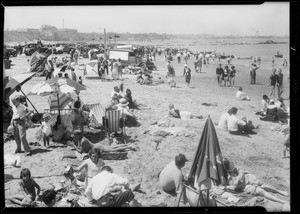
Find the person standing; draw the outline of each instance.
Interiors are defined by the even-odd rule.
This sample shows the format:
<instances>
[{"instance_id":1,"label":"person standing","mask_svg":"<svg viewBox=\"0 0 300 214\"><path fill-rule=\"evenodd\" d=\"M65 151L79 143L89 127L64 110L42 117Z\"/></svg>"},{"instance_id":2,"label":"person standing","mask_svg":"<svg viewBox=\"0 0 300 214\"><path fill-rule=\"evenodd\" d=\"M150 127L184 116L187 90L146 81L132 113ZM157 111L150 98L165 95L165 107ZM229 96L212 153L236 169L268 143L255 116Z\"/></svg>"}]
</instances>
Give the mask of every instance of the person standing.
<instances>
[{"instance_id":1,"label":"person standing","mask_svg":"<svg viewBox=\"0 0 300 214\"><path fill-rule=\"evenodd\" d=\"M275 98L275 90L277 78L276 70L274 67L272 70L272 74L270 75L269 82L268 86L271 86L272 87L271 91L270 96L271 97Z\"/></svg>"},{"instance_id":2,"label":"person standing","mask_svg":"<svg viewBox=\"0 0 300 214\"><path fill-rule=\"evenodd\" d=\"M228 84L229 80L228 82L229 76L229 69L228 65L225 65L225 66L222 79L224 80L224 86L229 86Z\"/></svg>"},{"instance_id":3,"label":"person standing","mask_svg":"<svg viewBox=\"0 0 300 214\"><path fill-rule=\"evenodd\" d=\"M75 70L72 66L71 71L71 76L72 80L76 82L77 81L77 77L75 73Z\"/></svg>"},{"instance_id":4,"label":"person standing","mask_svg":"<svg viewBox=\"0 0 300 214\"><path fill-rule=\"evenodd\" d=\"M281 96L283 92L283 77L282 70L280 67L278 70L278 73L276 77L278 78L276 78L277 84L278 94L278 98L281 97Z\"/></svg>"},{"instance_id":5,"label":"person standing","mask_svg":"<svg viewBox=\"0 0 300 214\"><path fill-rule=\"evenodd\" d=\"M272 67L276 66L275 65L275 61L273 56L272 58L272 62L271 60L272 64Z\"/></svg>"},{"instance_id":6,"label":"person standing","mask_svg":"<svg viewBox=\"0 0 300 214\"><path fill-rule=\"evenodd\" d=\"M235 66L231 66L230 75L229 73L229 78L230 86L233 87L235 86L235 80L236 70Z\"/></svg>"},{"instance_id":7,"label":"person standing","mask_svg":"<svg viewBox=\"0 0 300 214\"><path fill-rule=\"evenodd\" d=\"M218 65L220 66L216 69L217 81L219 86L221 86L222 79L221 81L221 79L224 72L224 71L221 64Z\"/></svg>"},{"instance_id":8,"label":"person standing","mask_svg":"<svg viewBox=\"0 0 300 214\"><path fill-rule=\"evenodd\" d=\"M260 67L255 66L257 65L253 63L252 64L250 68L250 76L251 82L250 80L250 85L255 85L256 79L256 70Z\"/></svg>"},{"instance_id":9,"label":"person standing","mask_svg":"<svg viewBox=\"0 0 300 214\"><path fill-rule=\"evenodd\" d=\"M185 64L184 69L183 76L185 76L185 79L188 87L189 87L191 78L191 69L186 65Z\"/></svg>"},{"instance_id":10,"label":"person standing","mask_svg":"<svg viewBox=\"0 0 300 214\"><path fill-rule=\"evenodd\" d=\"M118 79L118 74L119 70L118 72L119 63L115 60L111 63L113 63L112 66L113 70L112 68L112 79Z\"/></svg>"},{"instance_id":11,"label":"person standing","mask_svg":"<svg viewBox=\"0 0 300 214\"><path fill-rule=\"evenodd\" d=\"M21 153L21 145L22 143L25 151L25 155L27 156L31 155L31 152L30 147L26 138L26 128L25 121L27 117L28 116L33 112L30 110L20 102L20 97L17 95L11 99L13 106L12 105L13 114L11 122L11 126L12 124L14 128L14 136L17 146L17 150L16 148L15 153Z\"/></svg>"},{"instance_id":12,"label":"person standing","mask_svg":"<svg viewBox=\"0 0 300 214\"><path fill-rule=\"evenodd\" d=\"M120 57L118 60L118 77L119 75L122 79L122 63Z\"/></svg>"}]
</instances>

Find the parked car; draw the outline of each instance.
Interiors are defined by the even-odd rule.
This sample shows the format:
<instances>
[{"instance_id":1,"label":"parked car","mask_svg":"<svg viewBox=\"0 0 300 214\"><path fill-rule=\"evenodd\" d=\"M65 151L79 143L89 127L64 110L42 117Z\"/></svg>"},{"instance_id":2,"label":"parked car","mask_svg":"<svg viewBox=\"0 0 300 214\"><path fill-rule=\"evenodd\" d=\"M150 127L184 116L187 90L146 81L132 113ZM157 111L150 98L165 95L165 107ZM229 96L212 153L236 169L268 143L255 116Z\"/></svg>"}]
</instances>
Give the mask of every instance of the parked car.
<instances>
[{"instance_id":1,"label":"parked car","mask_svg":"<svg viewBox=\"0 0 300 214\"><path fill-rule=\"evenodd\" d=\"M12 56L15 57L17 56L17 50L14 48L9 46L5 46L4 51L4 55L2 56L6 56L4 57L8 58Z\"/></svg>"},{"instance_id":2,"label":"parked car","mask_svg":"<svg viewBox=\"0 0 300 214\"><path fill-rule=\"evenodd\" d=\"M68 53L68 54L72 51L70 50L75 50L76 48L75 44L71 43L67 44L66 43L63 47L63 51L64 53Z\"/></svg>"},{"instance_id":3,"label":"parked car","mask_svg":"<svg viewBox=\"0 0 300 214\"><path fill-rule=\"evenodd\" d=\"M25 47L24 53L26 56L30 56L36 51L39 49L40 49L41 52L44 52L50 48L46 47L43 47L43 46L39 48L38 48L37 44L35 43L30 43L26 45L25 45L24 49Z\"/></svg>"}]
</instances>

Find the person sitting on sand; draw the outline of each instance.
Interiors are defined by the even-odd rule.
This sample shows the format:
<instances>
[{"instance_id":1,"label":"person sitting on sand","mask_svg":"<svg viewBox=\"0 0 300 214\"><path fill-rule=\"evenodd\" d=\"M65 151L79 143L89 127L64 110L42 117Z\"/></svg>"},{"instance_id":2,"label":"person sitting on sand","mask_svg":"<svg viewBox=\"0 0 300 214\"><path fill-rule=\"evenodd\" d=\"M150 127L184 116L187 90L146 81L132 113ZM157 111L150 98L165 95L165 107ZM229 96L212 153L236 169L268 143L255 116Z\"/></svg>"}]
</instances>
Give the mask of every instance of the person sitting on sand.
<instances>
[{"instance_id":1,"label":"person sitting on sand","mask_svg":"<svg viewBox=\"0 0 300 214\"><path fill-rule=\"evenodd\" d=\"M262 110L261 111L262 115L265 115L267 110L268 105L269 105L270 100L268 96L267 95L263 95L263 100L261 102L262 106Z\"/></svg>"},{"instance_id":2,"label":"person sitting on sand","mask_svg":"<svg viewBox=\"0 0 300 214\"><path fill-rule=\"evenodd\" d=\"M119 103L119 100L117 96L113 96L110 101L110 104L107 106L105 108L106 111L113 110L117 110L118 106L117 108L117 104Z\"/></svg>"},{"instance_id":3,"label":"person sitting on sand","mask_svg":"<svg viewBox=\"0 0 300 214\"><path fill-rule=\"evenodd\" d=\"M35 201L36 197L40 195L40 191L41 189L39 185L31 178L31 174L28 168L23 168L20 173L20 177L21 181L19 181L19 185L21 190L21 194L18 194L9 199L11 200L11 202L18 204L22 206L30 206L33 201ZM37 193L36 191L37 188Z\"/></svg>"},{"instance_id":4,"label":"person sitting on sand","mask_svg":"<svg viewBox=\"0 0 300 214\"><path fill-rule=\"evenodd\" d=\"M119 99L123 98L122 93L121 95L120 90L118 86L115 86L112 93L111 94L111 98L115 96L116 97Z\"/></svg>"},{"instance_id":5,"label":"person sitting on sand","mask_svg":"<svg viewBox=\"0 0 300 214\"><path fill-rule=\"evenodd\" d=\"M181 119L185 118L196 119L194 118L201 119L204 117L200 115L201 116L192 115L190 112L186 111L180 111L179 109L175 109L174 104L169 104L169 116L172 117Z\"/></svg>"},{"instance_id":6,"label":"person sitting on sand","mask_svg":"<svg viewBox=\"0 0 300 214\"><path fill-rule=\"evenodd\" d=\"M278 202L284 204L288 204L290 203L286 201L278 198L270 194L269 192L276 193L278 193L284 196L288 196L288 193L284 191L279 190L271 186L265 184L261 181L257 179L255 175L251 174L247 171L239 170L235 167L233 161L229 161L226 157L223 160L224 167L228 174L227 180L227 184L224 189L226 190L239 191L245 192L245 193L253 195L258 195L266 198L272 201Z\"/></svg>"},{"instance_id":7,"label":"person sitting on sand","mask_svg":"<svg viewBox=\"0 0 300 214\"><path fill-rule=\"evenodd\" d=\"M90 180L96 175L100 172L101 167L105 165L104 161L101 158L101 153L99 149L97 148L92 148L89 152L89 158L84 160L79 166L73 169L74 172L82 172L84 169L85 181L85 185L87 186Z\"/></svg>"},{"instance_id":8,"label":"person sitting on sand","mask_svg":"<svg viewBox=\"0 0 300 214\"><path fill-rule=\"evenodd\" d=\"M130 188L130 184L127 178L123 178L118 175L113 173L113 169L109 166L103 166L100 173L97 174L91 181L87 187L84 193L91 204L96 204L100 207L121 207L128 203L132 207L141 206L134 197L133 191L138 190L140 184L132 189Z\"/></svg>"},{"instance_id":9,"label":"person sitting on sand","mask_svg":"<svg viewBox=\"0 0 300 214\"><path fill-rule=\"evenodd\" d=\"M247 95L246 93L242 92L243 90L242 86L241 88L240 86L236 94L236 98L239 100L245 100L250 101L250 99Z\"/></svg>"},{"instance_id":10,"label":"person sitting on sand","mask_svg":"<svg viewBox=\"0 0 300 214\"><path fill-rule=\"evenodd\" d=\"M275 106L275 102L274 100L270 100L270 103L267 108L266 115L262 117L260 117L260 120L266 121L277 122L278 120L278 114L277 116L278 110L276 104Z\"/></svg>"},{"instance_id":11,"label":"person sitting on sand","mask_svg":"<svg viewBox=\"0 0 300 214\"><path fill-rule=\"evenodd\" d=\"M159 180L159 185L165 192L174 196L179 196L181 192L182 188L182 182L184 178L183 174L182 173L182 169L187 161L186 156L183 154L179 154L175 156L175 160L169 163L163 170L159 172L158 176Z\"/></svg>"},{"instance_id":12,"label":"person sitting on sand","mask_svg":"<svg viewBox=\"0 0 300 214\"><path fill-rule=\"evenodd\" d=\"M288 114L286 110L285 111L285 107L283 103L281 103L279 108L277 110L277 114L278 120L280 124L285 124L289 121L287 121L288 117Z\"/></svg>"},{"instance_id":13,"label":"person sitting on sand","mask_svg":"<svg viewBox=\"0 0 300 214\"><path fill-rule=\"evenodd\" d=\"M119 104L117 104L117 110L122 110L124 115L125 115L132 118L136 118L136 117L133 112L133 111L129 109L128 104L129 106L129 102L124 98L120 99ZM126 121L126 118L125 119Z\"/></svg>"},{"instance_id":14,"label":"person sitting on sand","mask_svg":"<svg viewBox=\"0 0 300 214\"><path fill-rule=\"evenodd\" d=\"M235 135L255 134L257 133L253 131L252 122L250 123L246 123L248 122L246 118L244 118L241 120L236 117L237 111L238 111L236 107L234 107L231 109L231 113L232 113L228 118L228 129L229 133Z\"/></svg>"},{"instance_id":15,"label":"person sitting on sand","mask_svg":"<svg viewBox=\"0 0 300 214\"><path fill-rule=\"evenodd\" d=\"M128 87L126 90L126 95L124 97L127 101L129 104L128 105L129 109L133 109L134 107L134 103L132 97L132 93L130 89Z\"/></svg>"},{"instance_id":16,"label":"person sitting on sand","mask_svg":"<svg viewBox=\"0 0 300 214\"><path fill-rule=\"evenodd\" d=\"M222 115L217 126L219 128L226 131L228 130L228 119L230 115L231 117L232 113L232 109L234 108L229 109L226 113L222 114Z\"/></svg>"}]
</instances>

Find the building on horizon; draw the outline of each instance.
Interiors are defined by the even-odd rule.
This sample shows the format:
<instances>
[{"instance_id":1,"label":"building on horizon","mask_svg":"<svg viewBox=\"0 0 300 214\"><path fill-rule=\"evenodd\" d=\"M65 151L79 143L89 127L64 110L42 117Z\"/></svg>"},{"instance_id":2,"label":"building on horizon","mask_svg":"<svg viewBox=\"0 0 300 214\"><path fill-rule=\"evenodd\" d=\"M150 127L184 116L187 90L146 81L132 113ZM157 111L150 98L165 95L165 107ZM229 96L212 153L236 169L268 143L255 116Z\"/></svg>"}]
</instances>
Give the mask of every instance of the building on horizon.
<instances>
[{"instance_id":1,"label":"building on horizon","mask_svg":"<svg viewBox=\"0 0 300 214\"><path fill-rule=\"evenodd\" d=\"M58 32L58 30L55 26L47 25L41 25L40 31L44 33L54 33Z\"/></svg>"}]
</instances>

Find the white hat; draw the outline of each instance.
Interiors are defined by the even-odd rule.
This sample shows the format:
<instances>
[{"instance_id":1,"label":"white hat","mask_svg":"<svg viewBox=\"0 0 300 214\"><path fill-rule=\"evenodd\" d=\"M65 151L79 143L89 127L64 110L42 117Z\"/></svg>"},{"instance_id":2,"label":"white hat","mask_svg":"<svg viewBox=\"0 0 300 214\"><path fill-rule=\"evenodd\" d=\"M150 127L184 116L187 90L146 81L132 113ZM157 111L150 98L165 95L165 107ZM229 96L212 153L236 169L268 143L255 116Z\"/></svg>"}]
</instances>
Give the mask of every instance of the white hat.
<instances>
[{"instance_id":1,"label":"white hat","mask_svg":"<svg viewBox=\"0 0 300 214\"><path fill-rule=\"evenodd\" d=\"M121 98L119 101L119 105L123 107L123 106L127 106L129 104L127 100L125 98Z\"/></svg>"}]
</instances>

